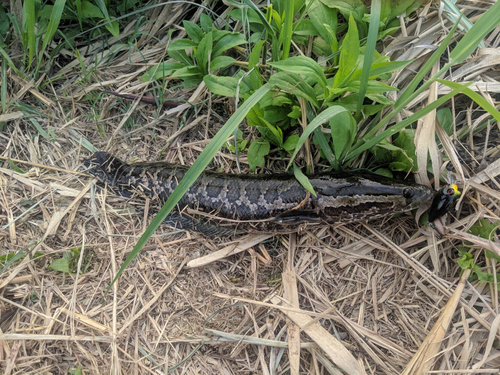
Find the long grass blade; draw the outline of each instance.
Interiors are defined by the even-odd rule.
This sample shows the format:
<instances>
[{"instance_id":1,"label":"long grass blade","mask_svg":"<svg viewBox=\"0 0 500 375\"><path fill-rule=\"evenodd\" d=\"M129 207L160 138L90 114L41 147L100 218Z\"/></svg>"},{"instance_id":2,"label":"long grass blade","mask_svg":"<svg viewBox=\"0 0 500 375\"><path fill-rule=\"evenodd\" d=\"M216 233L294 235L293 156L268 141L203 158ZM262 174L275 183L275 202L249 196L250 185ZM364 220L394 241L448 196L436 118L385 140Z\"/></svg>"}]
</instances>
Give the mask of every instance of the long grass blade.
<instances>
[{"instance_id":1,"label":"long grass blade","mask_svg":"<svg viewBox=\"0 0 500 375\"><path fill-rule=\"evenodd\" d=\"M2 112L5 112L7 105L7 62L4 60L2 60L1 65L1 82L3 83L0 88L0 99L2 110Z\"/></svg>"},{"instance_id":2,"label":"long grass blade","mask_svg":"<svg viewBox=\"0 0 500 375\"><path fill-rule=\"evenodd\" d=\"M196 160L180 182L180 183L154 218L125 260L123 264L106 291L108 292L112 286L143 247L154 232L160 225L190 187L205 169L218 151L232 134L236 128L243 120L252 107L259 102L262 97L271 90L270 84L265 84L251 95L231 117L210 142Z\"/></svg>"},{"instance_id":3,"label":"long grass blade","mask_svg":"<svg viewBox=\"0 0 500 375\"><path fill-rule=\"evenodd\" d=\"M364 151L370 149L381 141L386 138L394 135L402 130L407 126L416 121L441 105L459 93L459 90L453 90L452 92L440 98L431 104L423 108L404 120L392 126L383 132L371 138L364 143L360 146L354 149L347 155L346 159L348 162Z\"/></svg>"},{"instance_id":4,"label":"long grass blade","mask_svg":"<svg viewBox=\"0 0 500 375\"><path fill-rule=\"evenodd\" d=\"M297 154L308 138L312 134L316 128L325 123L338 114L344 112L349 112L344 107L340 106L333 106L326 109L320 113L311 121L302 134L299 139L295 150L293 154L287 167L287 170L291 166Z\"/></svg>"},{"instance_id":5,"label":"long grass blade","mask_svg":"<svg viewBox=\"0 0 500 375\"><path fill-rule=\"evenodd\" d=\"M430 83L430 80L423 84L427 84L424 88L417 91L415 91L416 88L438 60L441 58L449 44L459 24L460 20L458 20L440 45L436 50L417 73L410 83L401 94L395 104L395 107L399 107L405 105L411 101L414 96L415 98L418 92L423 92L427 88Z\"/></svg>"},{"instance_id":6,"label":"long grass blade","mask_svg":"<svg viewBox=\"0 0 500 375\"><path fill-rule=\"evenodd\" d=\"M490 114L494 117L497 122L500 123L500 112L490 103L483 97L476 92L467 87L466 85L451 81L445 80L437 79L438 82L447 86L454 90L455 90L466 95L474 101Z\"/></svg>"},{"instance_id":7,"label":"long grass blade","mask_svg":"<svg viewBox=\"0 0 500 375\"><path fill-rule=\"evenodd\" d=\"M293 30L294 8L294 1L285 1L285 11L284 9L285 18L283 24L282 34L283 36L283 51L282 55L281 60L285 60L288 58L290 50L292 36Z\"/></svg>"},{"instance_id":8,"label":"long grass blade","mask_svg":"<svg viewBox=\"0 0 500 375\"><path fill-rule=\"evenodd\" d=\"M64 9L66 0L56 0L54 4L47 29L43 39L42 48L39 54L38 59L38 64L37 71L44 53L48 45L51 41L57 30L59 26Z\"/></svg>"},{"instance_id":9,"label":"long grass blade","mask_svg":"<svg viewBox=\"0 0 500 375\"><path fill-rule=\"evenodd\" d=\"M486 35L492 31L496 26L500 24L500 2L497 1L489 8L464 36L454 48L450 55L450 60L452 64L458 64L471 55L474 50L478 47Z\"/></svg>"},{"instance_id":10,"label":"long grass blade","mask_svg":"<svg viewBox=\"0 0 500 375\"><path fill-rule=\"evenodd\" d=\"M381 0L372 0L370 21L364 59L359 91L356 115L358 119L361 113L362 106L367 88L369 78L378 35L378 31L381 11Z\"/></svg>"},{"instance_id":11,"label":"long grass blade","mask_svg":"<svg viewBox=\"0 0 500 375\"><path fill-rule=\"evenodd\" d=\"M23 29L26 33L27 40L28 46L28 72L30 68L36 48L35 25L36 21L35 8L35 0L26 0L24 3L24 7L23 11L25 18L23 25Z\"/></svg>"}]
</instances>

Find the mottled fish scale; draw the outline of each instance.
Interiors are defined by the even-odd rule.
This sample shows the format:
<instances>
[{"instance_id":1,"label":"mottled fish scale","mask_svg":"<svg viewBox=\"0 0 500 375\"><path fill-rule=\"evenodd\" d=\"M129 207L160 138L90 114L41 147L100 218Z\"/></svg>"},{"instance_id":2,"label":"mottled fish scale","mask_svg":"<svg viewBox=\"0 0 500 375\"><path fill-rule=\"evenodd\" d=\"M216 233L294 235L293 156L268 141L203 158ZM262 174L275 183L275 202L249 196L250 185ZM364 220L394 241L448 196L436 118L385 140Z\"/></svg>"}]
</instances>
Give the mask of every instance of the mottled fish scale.
<instances>
[{"instance_id":1,"label":"mottled fish scale","mask_svg":"<svg viewBox=\"0 0 500 375\"><path fill-rule=\"evenodd\" d=\"M306 191L291 174L265 175L234 175L204 172L192 185L178 203L179 208L187 206L207 212L212 212L222 218L226 218L246 220L275 218L286 214L287 218L292 214L291 210L297 208L301 211L307 211L307 218L320 218L328 223L349 222L386 216L395 213L408 211L430 202L434 196L434 191L424 186L369 174L329 172L310 177L310 181L318 196L309 195L308 200ZM187 171L187 168L165 164L155 166L147 165L139 165L131 166L105 152L97 152L85 164L90 167L89 172L101 180L122 190L138 191L163 202L167 200Z\"/></svg>"}]
</instances>

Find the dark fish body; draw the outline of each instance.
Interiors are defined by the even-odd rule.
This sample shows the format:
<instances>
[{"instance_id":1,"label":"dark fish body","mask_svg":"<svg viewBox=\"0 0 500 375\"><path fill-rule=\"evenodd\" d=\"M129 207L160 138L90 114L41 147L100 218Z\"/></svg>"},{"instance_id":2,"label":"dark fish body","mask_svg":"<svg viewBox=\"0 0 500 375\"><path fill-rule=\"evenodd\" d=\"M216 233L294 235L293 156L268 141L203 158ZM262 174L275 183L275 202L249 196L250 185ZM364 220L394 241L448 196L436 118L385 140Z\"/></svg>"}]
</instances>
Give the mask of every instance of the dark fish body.
<instances>
[{"instance_id":1,"label":"dark fish body","mask_svg":"<svg viewBox=\"0 0 500 375\"><path fill-rule=\"evenodd\" d=\"M430 203L435 195L435 191L425 186L368 173L341 173L331 172L308 176L317 196L310 195L291 174L252 175L234 174L224 174L206 171L197 179L178 203L179 208L189 207L225 219L249 221L268 220L285 223L305 221L321 221L331 223L346 223L383 217L393 214L405 212ZM84 162L89 172L103 182L120 190L147 196L165 202L189 168L166 164L126 164L108 153L98 152Z\"/></svg>"}]
</instances>

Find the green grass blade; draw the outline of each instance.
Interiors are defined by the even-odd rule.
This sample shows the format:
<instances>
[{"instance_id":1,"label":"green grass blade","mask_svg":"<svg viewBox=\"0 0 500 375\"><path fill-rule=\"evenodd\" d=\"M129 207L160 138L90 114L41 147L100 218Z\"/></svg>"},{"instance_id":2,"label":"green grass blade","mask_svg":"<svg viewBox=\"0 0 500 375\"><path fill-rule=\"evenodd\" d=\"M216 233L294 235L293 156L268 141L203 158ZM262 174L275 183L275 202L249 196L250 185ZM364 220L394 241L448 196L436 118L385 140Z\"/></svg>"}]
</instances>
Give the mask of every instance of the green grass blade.
<instances>
[{"instance_id":1,"label":"green grass blade","mask_svg":"<svg viewBox=\"0 0 500 375\"><path fill-rule=\"evenodd\" d=\"M0 99L2 110L2 112L5 112L7 105L7 65L8 65L6 60L2 60L1 65L1 82L3 83L0 88Z\"/></svg>"},{"instance_id":2,"label":"green grass blade","mask_svg":"<svg viewBox=\"0 0 500 375\"><path fill-rule=\"evenodd\" d=\"M469 56L477 47L481 43L485 36L493 30L496 26L500 24L500 2L497 1L489 8L464 36L454 48L450 55L450 62L453 64L459 64Z\"/></svg>"},{"instance_id":3,"label":"green grass blade","mask_svg":"<svg viewBox=\"0 0 500 375\"><path fill-rule=\"evenodd\" d=\"M243 120L252 107L259 102L262 97L271 89L271 85L265 84L251 95L239 108L213 138L196 160L180 182L180 183L154 218L125 260L123 264L107 290L107 293L112 286L143 247L154 232L160 225L190 187L205 169L218 151L232 134L236 128Z\"/></svg>"},{"instance_id":4,"label":"green grass blade","mask_svg":"<svg viewBox=\"0 0 500 375\"><path fill-rule=\"evenodd\" d=\"M456 4L456 0L442 0L442 5L443 3L444 9L443 16L450 20L454 23L461 17L462 20L459 26L459 30L466 32L472 28L473 24L467 17L462 14ZM480 43L478 47L484 48L484 43Z\"/></svg>"},{"instance_id":5,"label":"green grass blade","mask_svg":"<svg viewBox=\"0 0 500 375\"><path fill-rule=\"evenodd\" d=\"M40 134L44 138L47 140L51 140L51 138L49 135L43 128L37 120L33 117L29 117L29 119L32 123L35 128Z\"/></svg>"},{"instance_id":6,"label":"green grass blade","mask_svg":"<svg viewBox=\"0 0 500 375\"><path fill-rule=\"evenodd\" d=\"M382 128L398 113L410 102L428 87L434 80L430 79L425 82L415 91L414 90L421 82L425 75L440 58L449 44L454 33L458 25L459 21L453 26L450 32L436 51L431 56L424 65L418 72L413 79L400 96L396 102L392 111L382 118L379 123L370 130L364 137L364 139L370 139L376 135L378 131ZM446 64L433 78L439 77L444 71L448 69L450 65ZM352 149L360 147L364 142L363 140L359 140Z\"/></svg>"},{"instance_id":7,"label":"green grass blade","mask_svg":"<svg viewBox=\"0 0 500 375\"><path fill-rule=\"evenodd\" d=\"M15 73L24 79L26 79L26 75L19 70L14 63L10 57L5 50L1 47L0 48L0 56L1 54L4 60Z\"/></svg>"},{"instance_id":8,"label":"green grass blade","mask_svg":"<svg viewBox=\"0 0 500 375\"><path fill-rule=\"evenodd\" d=\"M288 58L290 50L292 36L293 30L294 8L294 1L285 1L284 11L285 17L282 31L283 35L283 51L282 55L281 60L285 60Z\"/></svg>"},{"instance_id":9,"label":"green grass blade","mask_svg":"<svg viewBox=\"0 0 500 375\"><path fill-rule=\"evenodd\" d=\"M427 88L431 81L431 80L426 81L423 86L419 88L419 90L415 91L416 87L420 84L424 77L431 69L434 65L442 56L449 44L453 36L455 31L459 24L460 20L458 20L448 34L441 44L431 56L424 65L417 73L410 83L406 88L401 94L395 104L395 108L401 106L401 108L407 104L415 97L421 92ZM422 88L425 84L425 86L422 90Z\"/></svg>"},{"instance_id":10,"label":"green grass blade","mask_svg":"<svg viewBox=\"0 0 500 375\"><path fill-rule=\"evenodd\" d=\"M353 150L347 155L346 160L350 161L362 152L371 148L377 144L384 139L393 135L399 132L412 123L416 121L441 105L460 92L457 90L453 90L452 92L440 98L434 102L418 111L411 116L400 122L392 126L383 132L374 136L368 140L364 142L361 146L353 148Z\"/></svg>"},{"instance_id":11,"label":"green grass blade","mask_svg":"<svg viewBox=\"0 0 500 375\"><path fill-rule=\"evenodd\" d=\"M26 0L24 3L24 7L23 12L25 16L25 22L23 22L23 31L26 31L28 46L28 72L30 68L36 48L35 25L36 21L35 8L35 0Z\"/></svg>"},{"instance_id":12,"label":"green grass blade","mask_svg":"<svg viewBox=\"0 0 500 375\"><path fill-rule=\"evenodd\" d=\"M326 109L317 115L309 124L304 131L300 137L295 150L293 154L287 167L287 170L292 165L293 161L297 154L308 138L314 131L317 128L328 121L333 117L338 114L344 112L348 112L344 107L340 106L333 106Z\"/></svg>"},{"instance_id":13,"label":"green grass blade","mask_svg":"<svg viewBox=\"0 0 500 375\"><path fill-rule=\"evenodd\" d=\"M315 196L317 196L316 191L315 193L314 188L311 183L307 176L304 175L304 174L298 166L294 163L293 164L294 175L297 180L302 186L305 189Z\"/></svg>"},{"instance_id":14,"label":"green grass blade","mask_svg":"<svg viewBox=\"0 0 500 375\"><path fill-rule=\"evenodd\" d=\"M356 115L357 119L360 116L365 94L367 89L368 82L370 75L378 34L378 30L381 11L381 0L373 0L372 2L370 20L366 47L365 48L365 55L363 65L362 75L361 76Z\"/></svg>"},{"instance_id":15,"label":"green grass blade","mask_svg":"<svg viewBox=\"0 0 500 375\"><path fill-rule=\"evenodd\" d=\"M47 29L43 39L42 48L39 54L38 59L38 65L37 70L38 70L44 53L48 45L51 41L57 30L59 26L64 9L66 0L56 0L52 11Z\"/></svg>"},{"instance_id":16,"label":"green grass blade","mask_svg":"<svg viewBox=\"0 0 500 375\"><path fill-rule=\"evenodd\" d=\"M500 123L500 112L491 104L483 97L476 92L466 86L462 84L447 80L435 79L440 83L444 84L452 89L457 91L466 95L474 101L490 114L494 117L497 122Z\"/></svg>"}]
</instances>

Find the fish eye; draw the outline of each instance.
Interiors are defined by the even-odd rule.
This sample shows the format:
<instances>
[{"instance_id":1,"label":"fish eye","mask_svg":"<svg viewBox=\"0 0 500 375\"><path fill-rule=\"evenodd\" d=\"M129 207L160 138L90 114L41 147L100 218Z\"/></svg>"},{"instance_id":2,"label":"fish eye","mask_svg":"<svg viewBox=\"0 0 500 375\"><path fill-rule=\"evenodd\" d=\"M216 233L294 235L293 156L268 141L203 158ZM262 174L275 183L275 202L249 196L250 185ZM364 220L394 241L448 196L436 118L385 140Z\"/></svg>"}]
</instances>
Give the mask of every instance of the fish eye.
<instances>
[{"instance_id":1,"label":"fish eye","mask_svg":"<svg viewBox=\"0 0 500 375\"><path fill-rule=\"evenodd\" d=\"M409 199L413 197L414 195L414 194L413 190L407 188L403 190L403 194L404 198Z\"/></svg>"}]
</instances>

